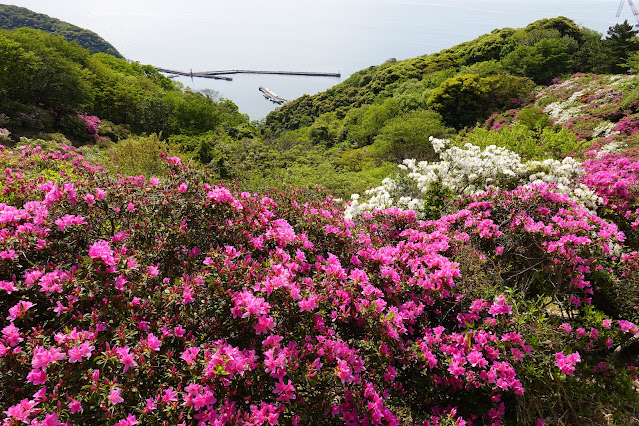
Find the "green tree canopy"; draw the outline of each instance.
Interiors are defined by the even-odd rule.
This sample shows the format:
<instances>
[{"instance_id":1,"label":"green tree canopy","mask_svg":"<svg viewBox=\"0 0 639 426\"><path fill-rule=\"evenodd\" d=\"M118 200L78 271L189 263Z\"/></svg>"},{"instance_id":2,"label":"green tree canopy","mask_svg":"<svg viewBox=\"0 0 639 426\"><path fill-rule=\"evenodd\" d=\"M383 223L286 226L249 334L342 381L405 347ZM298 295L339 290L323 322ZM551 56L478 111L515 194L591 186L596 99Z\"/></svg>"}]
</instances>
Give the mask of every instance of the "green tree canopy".
<instances>
[{"instance_id":1,"label":"green tree canopy","mask_svg":"<svg viewBox=\"0 0 639 426\"><path fill-rule=\"evenodd\" d=\"M537 42L532 46L524 45L519 46L503 58L502 63L504 67L514 74L529 77L537 81L547 80L560 75L566 72L571 58L570 54L574 47L564 39L552 39L544 38Z\"/></svg>"},{"instance_id":2,"label":"green tree canopy","mask_svg":"<svg viewBox=\"0 0 639 426\"><path fill-rule=\"evenodd\" d=\"M453 77L446 80L436 89L432 93L427 101L428 106L437 112L441 114L445 122L457 128L473 125L484 108L484 101L488 87L477 74L467 74Z\"/></svg>"},{"instance_id":3,"label":"green tree canopy","mask_svg":"<svg viewBox=\"0 0 639 426\"><path fill-rule=\"evenodd\" d=\"M444 137L447 131L440 114L431 110L420 110L410 112L387 121L379 134L376 138L372 148L376 157L386 161L397 163L407 158L413 158L421 160L432 160L436 158L436 154L429 140L431 136L439 138Z\"/></svg>"},{"instance_id":4,"label":"green tree canopy","mask_svg":"<svg viewBox=\"0 0 639 426\"><path fill-rule=\"evenodd\" d=\"M610 27L607 33L607 37L604 43L610 53L611 65L611 71L615 73L623 73L628 69L626 64L630 55L635 52L639 51L639 40L637 37L638 31L633 29L632 25L626 20L624 23L615 25Z\"/></svg>"},{"instance_id":5,"label":"green tree canopy","mask_svg":"<svg viewBox=\"0 0 639 426\"><path fill-rule=\"evenodd\" d=\"M5 101L15 101L25 103L42 104L48 107L67 107L78 108L90 105L91 99L90 85L83 77L81 62L88 58L88 52L78 46L70 45L61 38L52 37L40 31L23 28L19 30L11 31L0 30L0 51L4 52L0 66L0 73L8 97Z\"/></svg>"}]
</instances>

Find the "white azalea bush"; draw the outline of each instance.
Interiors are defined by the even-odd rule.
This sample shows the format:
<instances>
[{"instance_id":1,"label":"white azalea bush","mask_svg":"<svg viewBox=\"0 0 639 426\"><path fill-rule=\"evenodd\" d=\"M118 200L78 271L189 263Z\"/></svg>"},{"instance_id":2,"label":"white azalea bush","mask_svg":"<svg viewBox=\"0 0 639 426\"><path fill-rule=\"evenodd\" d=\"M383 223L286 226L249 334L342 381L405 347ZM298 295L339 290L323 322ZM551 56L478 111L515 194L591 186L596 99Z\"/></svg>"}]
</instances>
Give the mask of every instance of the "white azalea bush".
<instances>
[{"instance_id":1,"label":"white azalea bush","mask_svg":"<svg viewBox=\"0 0 639 426\"><path fill-rule=\"evenodd\" d=\"M366 191L364 201L359 194L354 194L346 212L348 217L353 218L365 211L379 210L396 207L403 210L413 210L422 218L425 211L425 199L430 197L433 191L445 191L454 195L473 194L485 191L489 188L512 189L522 185L546 183L556 185L557 191L567 194L591 210L595 210L600 200L589 188L579 182L579 178L583 173L579 162L569 156L561 160L549 159L523 162L518 154L507 149L491 145L484 149L471 144L466 144L462 147L450 146L450 141L441 139L431 138L432 146L441 158L438 162L417 161L413 159L407 159L398 167L402 170L396 178L386 178L380 186Z\"/></svg>"},{"instance_id":2,"label":"white azalea bush","mask_svg":"<svg viewBox=\"0 0 639 426\"><path fill-rule=\"evenodd\" d=\"M5 143L10 142L10 134L9 130L2 128L0 128L0 143Z\"/></svg>"}]
</instances>

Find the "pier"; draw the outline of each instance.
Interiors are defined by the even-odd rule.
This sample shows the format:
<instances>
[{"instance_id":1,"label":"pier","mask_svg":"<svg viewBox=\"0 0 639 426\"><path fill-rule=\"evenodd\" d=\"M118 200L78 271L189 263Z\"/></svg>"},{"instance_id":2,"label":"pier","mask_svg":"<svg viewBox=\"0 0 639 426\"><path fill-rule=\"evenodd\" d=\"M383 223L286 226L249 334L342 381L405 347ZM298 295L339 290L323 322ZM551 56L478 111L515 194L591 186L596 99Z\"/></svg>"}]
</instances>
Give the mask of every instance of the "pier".
<instances>
[{"instance_id":1,"label":"pier","mask_svg":"<svg viewBox=\"0 0 639 426\"><path fill-rule=\"evenodd\" d=\"M340 78L342 73L320 72L289 71L277 71L255 70L222 70L220 71L210 71L200 73L206 75L218 75L241 74L252 74L275 75L307 76L312 77L327 77Z\"/></svg>"},{"instance_id":2,"label":"pier","mask_svg":"<svg viewBox=\"0 0 639 426\"><path fill-rule=\"evenodd\" d=\"M214 79L228 81L232 81L232 78L214 74L207 74L199 72L186 72L166 69L159 67L154 67L157 71L162 73L169 74L168 78L173 78L177 76L184 76L193 78L193 77Z\"/></svg>"},{"instance_id":3,"label":"pier","mask_svg":"<svg viewBox=\"0 0 639 426\"><path fill-rule=\"evenodd\" d=\"M262 86L260 86L258 91L262 92L265 98L275 103L280 105L287 102L289 101L285 99L280 97L269 89Z\"/></svg>"},{"instance_id":4,"label":"pier","mask_svg":"<svg viewBox=\"0 0 639 426\"><path fill-rule=\"evenodd\" d=\"M167 69L160 67L155 67L156 70L162 73L169 74L172 76L181 76L216 79L219 80L232 81L232 78L225 75L242 74L282 75L315 77L323 77L340 78L342 73L322 72L290 71L279 71L257 70L225 70L215 71L193 72L194 71L187 72Z\"/></svg>"}]
</instances>

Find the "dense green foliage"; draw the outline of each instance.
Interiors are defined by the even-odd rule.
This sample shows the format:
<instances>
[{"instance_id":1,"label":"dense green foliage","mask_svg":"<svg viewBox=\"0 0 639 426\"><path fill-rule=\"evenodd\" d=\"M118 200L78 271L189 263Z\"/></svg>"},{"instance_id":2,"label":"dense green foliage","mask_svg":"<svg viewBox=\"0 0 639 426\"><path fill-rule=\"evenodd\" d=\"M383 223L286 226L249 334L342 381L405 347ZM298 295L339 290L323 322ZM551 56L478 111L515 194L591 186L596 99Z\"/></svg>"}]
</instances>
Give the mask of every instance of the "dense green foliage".
<instances>
[{"instance_id":1,"label":"dense green foliage","mask_svg":"<svg viewBox=\"0 0 639 426\"><path fill-rule=\"evenodd\" d=\"M303 152L302 156L281 168L266 168L262 176L308 184L317 183L334 189L342 196L347 196L362 179L355 177L350 187L333 186L334 176L352 172L366 174L365 180L369 181L371 171L385 169L405 158L428 160L434 156L428 141L428 136L447 137L461 130L460 144L472 128L499 114L532 104L538 85L546 86L575 73L617 73L628 68L639 69L639 41L628 22L611 27L606 36L586 28L581 28L565 17L536 21L522 29L507 28L498 30L440 52L401 61L390 60L380 65L361 70L333 88L313 96L303 96L275 110L266 117L261 130L264 138L259 143L273 147L278 156L289 154L276 147L286 146L285 151ZM539 112L541 105L526 109L516 119L521 123L514 129L504 129L500 135L481 137L488 140L506 136L509 145L528 144L532 158L558 158L584 144L577 144L572 133L553 126L550 116ZM300 171L300 164L324 171L317 181L306 181ZM241 178L243 174L229 170L230 175Z\"/></svg>"},{"instance_id":2,"label":"dense green foliage","mask_svg":"<svg viewBox=\"0 0 639 426\"><path fill-rule=\"evenodd\" d=\"M36 13L28 9L10 5L0 5L0 29L11 30L24 27L41 30L56 35L63 36L66 40L77 43L81 46L87 49L92 53L106 53L121 58L122 56L112 45L95 33L49 16L48 15Z\"/></svg>"},{"instance_id":3,"label":"dense green foliage","mask_svg":"<svg viewBox=\"0 0 639 426\"><path fill-rule=\"evenodd\" d=\"M215 96L186 90L161 74L151 66L134 63L103 53L91 54L85 49L58 36L53 36L41 31L22 28L11 31L0 30L0 54L4 60L0 64L0 109L4 126L15 132L20 130L46 132L58 131L79 142L95 139L101 134L115 140L129 132L140 133L161 133L165 136L176 134L196 135L212 131L239 133L236 128L248 124L248 118L238 112L237 106L228 100L218 100ZM101 126L100 130L91 127L90 121Z\"/></svg>"},{"instance_id":4,"label":"dense green foliage","mask_svg":"<svg viewBox=\"0 0 639 426\"><path fill-rule=\"evenodd\" d=\"M225 181L238 179L251 191L286 182L301 186L323 185L342 198L379 184L405 157L431 161L437 158L428 138L452 138L459 145L469 142L481 147L494 144L519 152L526 159L559 158L588 146L594 129L582 123L580 133L559 125L542 109L554 99L537 102L538 91L576 72L613 73L622 67L639 68L639 46L635 31L626 23L611 27L605 38L595 31L579 27L565 17L537 21L521 29L504 28L431 55L400 61L393 60L361 70L333 88L313 96L304 96L275 110L259 125L248 121L230 101L218 100L213 93L197 93L184 89L148 66L132 63L103 53L91 55L64 40L25 29L0 33L0 51L9 61L0 65L0 124L16 134L28 132L61 132L77 143L97 141L100 146L131 137L134 144L139 135L159 134L158 140L174 153L206 166L210 174ZM94 132L87 132L87 119L94 116L100 122ZM621 109L608 118L613 122L625 116Z\"/></svg>"},{"instance_id":5,"label":"dense green foliage","mask_svg":"<svg viewBox=\"0 0 639 426\"><path fill-rule=\"evenodd\" d=\"M274 111L265 119L265 130L267 134L274 134L308 125L323 113L334 111L340 119L352 108L373 103L381 98L391 97L402 83L412 79L432 84L429 80L433 74L443 70L450 70L452 74L469 74L478 73L472 67L478 67L491 74L503 74L508 71L539 82L574 72L618 72L618 63L623 63L631 53L639 49L633 37L637 34L627 22L611 28L606 39L602 39L602 35L586 28L580 28L567 18L560 17L538 21L518 30L508 28L499 30L434 54L396 62L392 61L360 71L342 83L327 91L314 96L302 97ZM483 109L480 114L472 118L479 119L486 113ZM498 109L501 105L492 105L489 109Z\"/></svg>"}]
</instances>

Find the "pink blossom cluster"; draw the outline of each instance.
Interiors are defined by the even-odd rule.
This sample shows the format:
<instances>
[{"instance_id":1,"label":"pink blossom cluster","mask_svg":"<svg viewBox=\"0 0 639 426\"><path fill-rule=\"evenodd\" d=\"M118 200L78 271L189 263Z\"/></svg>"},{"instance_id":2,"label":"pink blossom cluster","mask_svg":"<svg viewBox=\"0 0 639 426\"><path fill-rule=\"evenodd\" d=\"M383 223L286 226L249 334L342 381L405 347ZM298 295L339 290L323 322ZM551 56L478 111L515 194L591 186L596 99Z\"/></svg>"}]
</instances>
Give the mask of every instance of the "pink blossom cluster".
<instances>
[{"instance_id":1,"label":"pink blossom cluster","mask_svg":"<svg viewBox=\"0 0 639 426\"><path fill-rule=\"evenodd\" d=\"M556 362L556 366L560 369L561 373L571 376L574 375L575 367L577 363L581 362L581 358L579 353L577 352L567 355L562 352L555 353Z\"/></svg>"},{"instance_id":2,"label":"pink blossom cluster","mask_svg":"<svg viewBox=\"0 0 639 426\"><path fill-rule=\"evenodd\" d=\"M87 127L88 134L94 138L98 139L98 127L101 122L101 121L97 116L93 116L79 115L79 118L83 120L86 123Z\"/></svg>"},{"instance_id":3,"label":"pink blossom cluster","mask_svg":"<svg viewBox=\"0 0 639 426\"><path fill-rule=\"evenodd\" d=\"M639 131L639 115L630 115L632 116L627 116L621 119L616 125L615 130L616 131L629 136L635 136Z\"/></svg>"},{"instance_id":4,"label":"pink blossom cluster","mask_svg":"<svg viewBox=\"0 0 639 426\"><path fill-rule=\"evenodd\" d=\"M536 346L538 325L518 321L527 296L524 284L534 278L556 285L551 291L555 301L576 314L596 296L593 273L610 269L605 253L625 239L615 224L599 219L550 185L531 186L506 192L492 191L459 200L458 211L435 220L420 223L413 212L394 210L365 212L357 223L344 218L342 205L323 193L290 190L253 194L209 184L201 174L170 158L171 171L160 179L141 176L111 178L67 146L52 152L27 147L20 151L0 149L0 158L8 172L0 176L5 203L0 204L0 330L0 370L4 381L0 409L3 424L200 424L322 424L326 422L369 425L438 424L450 419L459 424L501 424L517 417L517 399L536 391L528 371L545 366L544 381L554 368L596 383L601 371L616 372L612 367L593 371L588 365L599 365L605 351L632 338L638 332L634 323L618 317L585 329L575 324L552 330L553 348ZM479 287L471 268L491 264L516 264L524 271L502 272L501 285ZM72 170L53 183L38 171L53 168Z\"/></svg>"},{"instance_id":5,"label":"pink blossom cluster","mask_svg":"<svg viewBox=\"0 0 639 426\"><path fill-rule=\"evenodd\" d=\"M589 158L581 164L586 172L582 178L582 182L590 187L603 201L605 207L618 215L634 229L639 226L639 203L637 203L637 197L639 193L639 162L633 155L609 154L593 151L588 153Z\"/></svg>"}]
</instances>

